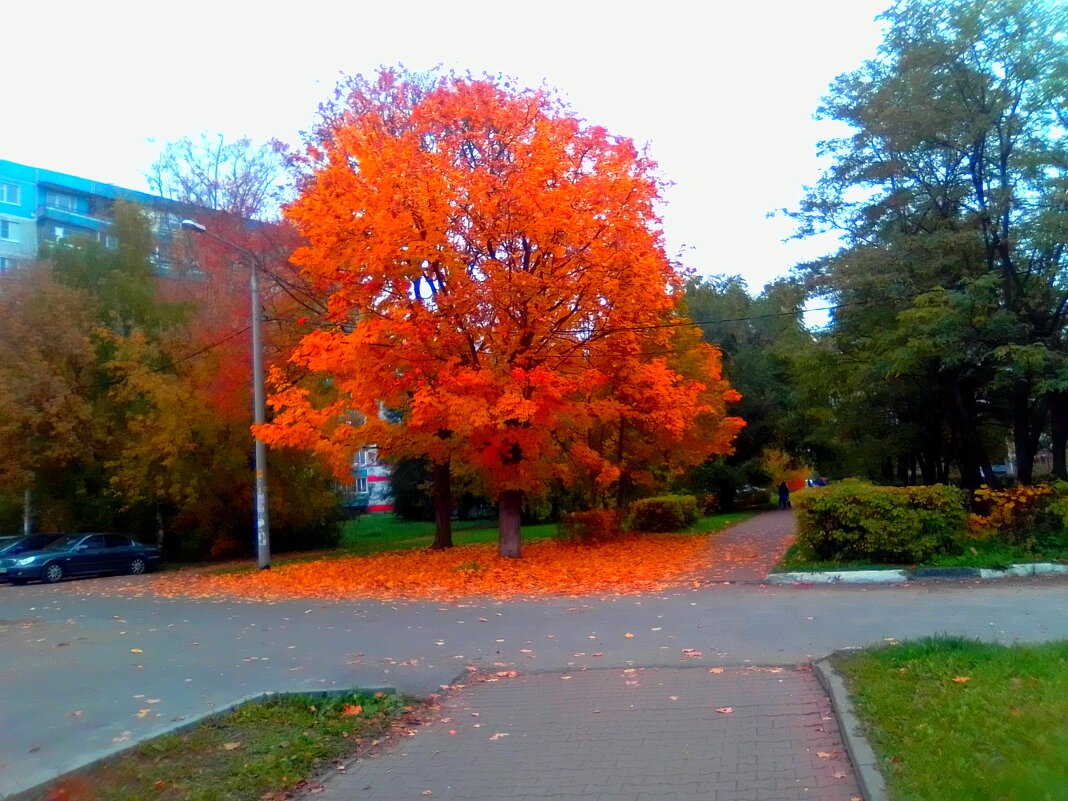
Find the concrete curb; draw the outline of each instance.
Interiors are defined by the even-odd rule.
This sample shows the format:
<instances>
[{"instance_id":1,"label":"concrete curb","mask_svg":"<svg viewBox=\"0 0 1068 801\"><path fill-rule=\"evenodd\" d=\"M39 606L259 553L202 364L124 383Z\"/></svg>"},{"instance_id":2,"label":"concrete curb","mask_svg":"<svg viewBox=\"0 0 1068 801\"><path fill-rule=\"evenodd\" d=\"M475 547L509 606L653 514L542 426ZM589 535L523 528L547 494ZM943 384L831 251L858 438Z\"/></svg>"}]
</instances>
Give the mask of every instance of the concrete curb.
<instances>
[{"instance_id":1,"label":"concrete curb","mask_svg":"<svg viewBox=\"0 0 1068 801\"><path fill-rule=\"evenodd\" d=\"M831 700L846 749L852 763L864 801L890 801L883 776L879 768L878 760L865 735L863 727L855 713L843 679L834 669L828 660L821 660L813 665L814 671Z\"/></svg>"},{"instance_id":2,"label":"concrete curb","mask_svg":"<svg viewBox=\"0 0 1068 801\"><path fill-rule=\"evenodd\" d=\"M838 571L768 573L763 583L773 585L808 584L895 584L918 580L947 579L952 580L972 578L984 580L1068 574L1068 565L1044 562L1038 563L1015 564L1003 569L971 568L964 567L897 569L844 570Z\"/></svg>"},{"instance_id":3,"label":"concrete curb","mask_svg":"<svg viewBox=\"0 0 1068 801\"><path fill-rule=\"evenodd\" d=\"M110 750L93 760L72 770L57 774L51 778L25 789L6 795L0 795L0 801L37 801L48 796L48 788L56 782L67 778L80 776L118 761L147 742L164 736L181 734L203 723L223 716L247 704L261 702L273 697L302 696L317 698L341 697L355 692L370 693L379 692L396 693L395 688L387 686L376 686L344 689L301 691L264 692L248 695L226 706L199 716L193 716L176 723L149 737Z\"/></svg>"}]
</instances>

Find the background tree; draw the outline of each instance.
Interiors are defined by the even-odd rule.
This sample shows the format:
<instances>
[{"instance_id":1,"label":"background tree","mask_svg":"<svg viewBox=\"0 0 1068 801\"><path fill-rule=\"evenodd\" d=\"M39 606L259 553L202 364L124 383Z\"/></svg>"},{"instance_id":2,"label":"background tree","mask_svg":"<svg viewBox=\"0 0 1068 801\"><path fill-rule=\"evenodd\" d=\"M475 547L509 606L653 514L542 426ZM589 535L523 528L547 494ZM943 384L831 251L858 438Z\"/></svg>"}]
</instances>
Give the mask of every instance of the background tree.
<instances>
[{"instance_id":1,"label":"background tree","mask_svg":"<svg viewBox=\"0 0 1068 801\"><path fill-rule=\"evenodd\" d=\"M991 441L999 424L1011 427L1021 481L1031 481L1034 455L1056 393L1063 390L1064 333L1068 286L1065 281L1065 244L1068 238L1064 109L1068 81L1065 6L1040 0L910 0L897 3L884 15L888 30L878 57L836 80L819 113L849 125L853 134L824 144L833 165L809 194L799 214L803 233L831 227L843 233L845 249L811 267L812 286L846 305L835 314L832 339L842 356L842 369L854 373L852 399L869 406L876 426L880 417L906 437L893 448L905 461L922 461L924 479L934 478L948 457L958 464L965 485L997 481L991 470ZM933 443L929 453L908 449L908 441Z\"/></svg>"},{"instance_id":2,"label":"background tree","mask_svg":"<svg viewBox=\"0 0 1068 801\"><path fill-rule=\"evenodd\" d=\"M198 140L185 137L165 144L159 156L145 176L151 190L158 195L195 207L228 213L242 219L270 219L277 216L279 205L285 195L284 147L278 141L256 146L247 136L227 143L222 133L214 137L202 132Z\"/></svg>"},{"instance_id":3,"label":"background tree","mask_svg":"<svg viewBox=\"0 0 1068 801\"><path fill-rule=\"evenodd\" d=\"M13 358L0 361L0 492L33 488L39 526L55 530L126 530L143 537L156 529L171 556L198 557L246 552L253 512L249 460L251 444L247 336L241 336L243 353L230 350L236 338L228 329L211 332L213 308L168 299L152 272L155 247L148 214L134 206L117 204L112 232L118 246L110 249L91 239L72 238L54 247L47 261L6 278L0 301L5 321L0 344ZM272 500L272 530L279 548L325 545L337 539L337 498L330 474L306 453L279 454L270 465L276 491Z\"/></svg>"},{"instance_id":4,"label":"background tree","mask_svg":"<svg viewBox=\"0 0 1068 801\"><path fill-rule=\"evenodd\" d=\"M743 279L738 276L715 276L689 280L685 290L685 303L688 314L699 324L702 337L722 350L724 373L742 397L732 411L747 422L735 441L733 453L692 471L687 483L696 491L715 492L721 503L729 507L736 490L743 485L767 486L773 478L765 468L767 450L786 453L799 464L824 467L834 460L823 414L827 400L821 383L806 380L812 370L824 378L815 365L819 351L816 338L803 324L804 287L787 280L768 285L759 296L751 296Z\"/></svg>"},{"instance_id":5,"label":"background tree","mask_svg":"<svg viewBox=\"0 0 1068 801\"><path fill-rule=\"evenodd\" d=\"M388 426L434 462L456 461L477 470L498 497L501 555L520 556L520 511L525 493L538 492L556 478L571 483L580 472L608 486L619 478L619 468L588 442L596 410L634 403L616 393L590 398L611 386L612 375L629 375L631 387L645 386L661 394L643 397L645 411L662 416L664 438L683 438L687 426L671 413L676 407L713 417L712 448L725 451L741 422L722 416L723 395L734 396L715 371L706 371L707 383L676 373L663 355L671 351L680 277L665 257L654 207L659 191L652 164L628 141L577 120L548 95L477 80L447 78L424 95L400 119L374 104L326 120L308 144L307 172L300 196L286 212L308 242L294 257L310 282L325 289L329 320L352 329L310 332L293 354L293 364L329 377L333 397L321 397L277 373L276 422L263 433L272 440L318 448L343 465L359 440L382 442ZM378 404L404 411L401 427L380 419ZM722 395L716 409L700 401L706 387ZM710 352L704 364L719 366Z\"/></svg>"}]
</instances>

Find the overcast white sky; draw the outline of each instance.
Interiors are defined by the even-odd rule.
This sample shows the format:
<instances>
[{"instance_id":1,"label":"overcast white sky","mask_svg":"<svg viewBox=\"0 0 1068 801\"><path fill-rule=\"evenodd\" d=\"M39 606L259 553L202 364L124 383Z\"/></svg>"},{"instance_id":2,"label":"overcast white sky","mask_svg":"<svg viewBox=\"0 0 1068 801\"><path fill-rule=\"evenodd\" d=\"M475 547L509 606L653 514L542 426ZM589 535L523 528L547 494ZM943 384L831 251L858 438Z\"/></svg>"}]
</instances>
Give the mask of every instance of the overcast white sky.
<instances>
[{"instance_id":1,"label":"overcast white sky","mask_svg":"<svg viewBox=\"0 0 1068 801\"><path fill-rule=\"evenodd\" d=\"M732 3L673 0L590 2L578 0L427 2L423 0L348 1L128 0L21 0L3 9L3 57L8 70L1 99L0 157L144 191L144 174L165 141L202 132L297 142L341 74L371 74L382 64L424 69L440 64L461 71L510 75L529 87L545 83L558 89L581 117L647 145L673 187L667 194L664 221L669 252L700 273L742 274L754 291L799 262L828 250L830 243L781 243L790 230L789 221L764 219L767 211L797 203L803 185L819 177L815 143L834 132L811 118L831 79L873 55L881 36L875 18L890 0L772 0Z\"/></svg>"}]
</instances>

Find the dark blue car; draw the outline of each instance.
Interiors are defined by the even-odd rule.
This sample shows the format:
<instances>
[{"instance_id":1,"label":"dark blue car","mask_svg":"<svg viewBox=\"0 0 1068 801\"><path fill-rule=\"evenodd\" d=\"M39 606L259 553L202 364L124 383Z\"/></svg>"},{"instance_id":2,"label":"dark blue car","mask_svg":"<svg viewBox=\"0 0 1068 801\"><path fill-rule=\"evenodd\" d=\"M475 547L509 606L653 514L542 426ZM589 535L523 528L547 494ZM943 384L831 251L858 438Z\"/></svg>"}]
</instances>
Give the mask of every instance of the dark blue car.
<instances>
[{"instance_id":1,"label":"dark blue car","mask_svg":"<svg viewBox=\"0 0 1068 801\"><path fill-rule=\"evenodd\" d=\"M0 558L0 578L19 584L33 580L54 583L66 577L118 573L142 574L157 567L160 561L159 550L139 543L125 535L108 533L60 535L40 550L10 557Z\"/></svg>"},{"instance_id":2,"label":"dark blue car","mask_svg":"<svg viewBox=\"0 0 1068 801\"><path fill-rule=\"evenodd\" d=\"M40 550L48 544L65 535L56 532L38 533L17 537L0 538L0 560L13 557L17 555Z\"/></svg>"}]
</instances>

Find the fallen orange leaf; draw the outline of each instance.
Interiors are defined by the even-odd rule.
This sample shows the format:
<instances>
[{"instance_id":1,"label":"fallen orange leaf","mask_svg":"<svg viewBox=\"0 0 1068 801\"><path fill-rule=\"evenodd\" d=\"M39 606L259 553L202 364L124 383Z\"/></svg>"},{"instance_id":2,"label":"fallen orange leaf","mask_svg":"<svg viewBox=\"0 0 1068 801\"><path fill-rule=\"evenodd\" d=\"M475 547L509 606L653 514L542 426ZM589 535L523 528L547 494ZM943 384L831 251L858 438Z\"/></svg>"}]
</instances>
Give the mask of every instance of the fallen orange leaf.
<instances>
[{"instance_id":1,"label":"fallen orange leaf","mask_svg":"<svg viewBox=\"0 0 1068 801\"><path fill-rule=\"evenodd\" d=\"M730 714L734 712L733 707L718 707L715 711L722 714Z\"/></svg>"},{"instance_id":2,"label":"fallen orange leaf","mask_svg":"<svg viewBox=\"0 0 1068 801\"><path fill-rule=\"evenodd\" d=\"M625 548L614 542L580 547L556 540L525 543L523 559L499 558L492 543L467 545L441 551L420 550L347 557L277 565L270 570L251 573L220 573L217 568L198 568L155 576L152 589L161 596L237 597L255 600L276 600L294 598L419 598L440 601L475 596L503 598L590 593L644 593L687 584L711 565L712 555L706 539L686 535L629 535ZM483 567L478 571L457 568L474 561Z\"/></svg>"},{"instance_id":3,"label":"fallen orange leaf","mask_svg":"<svg viewBox=\"0 0 1068 801\"><path fill-rule=\"evenodd\" d=\"M955 683L966 683L970 681L970 677L962 676L958 676L951 679Z\"/></svg>"},{"instance_id":4,"label":"fallen orange leaf","mask_svg":"<svg viewBox=\"0 0 1068 801\"><path fill-rule=\"evenodd\" d=\"M341 716L352 716L361 714L363 710L362 705L346 704L342 709Z\"/></svg>"}]
</instances>

